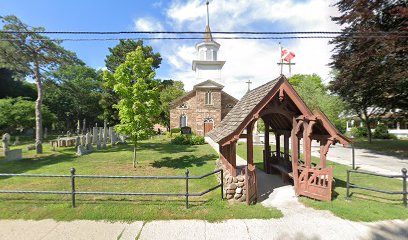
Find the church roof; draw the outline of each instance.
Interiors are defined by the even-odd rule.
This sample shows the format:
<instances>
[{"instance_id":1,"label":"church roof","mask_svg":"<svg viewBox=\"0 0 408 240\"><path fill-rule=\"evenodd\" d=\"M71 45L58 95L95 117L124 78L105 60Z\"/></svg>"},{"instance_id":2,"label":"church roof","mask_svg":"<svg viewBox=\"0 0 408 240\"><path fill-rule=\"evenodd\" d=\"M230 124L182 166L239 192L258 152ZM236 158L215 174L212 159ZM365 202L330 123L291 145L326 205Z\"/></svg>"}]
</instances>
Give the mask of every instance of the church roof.
<instances>
[{"instance_id":1,"label":"church roof","mask_svg":"<svg viewBox=\"0 0 408 240\"><path fill-rule=\"evenodd\" d=\"M226 137L234 133L242 122L249 116L251 112L261 101L264 98L269 94L281 77L280 77L269 82L246 93L242 98L231 110L221 122L215 129L208 133L208 136L214 140L215 142L219 142Z\"/></svg>"},{"instance_id":2,"label":"church roof","mask_svg":"<svg viewBox=\"0 0 408 240\"><path fill-rule=\"evenodd\" d=\"M208 136L216 142L221 144L239 136L240 132L244 129L249 122L258 117L259 112L261 111L277 92L280 92L280 87L287 87L285 91L288 90L290 96L288 95L295 103L304 115L316 117L319 126L323 128L327 134L333 137L342 144L347 144L351 141L339 132L323 113L319 111L312 113L283 75L280 75L279 77L246 93L242 98L225 117L217 127L208 133Z\"/></svg>"},{"instance_id":3,"label":"church roof","mask_svg":"<svg viewBox=\"0 0 408 240\"><path fill-rule=\"evenodd\" d=\"M223 85L218 83L214 81L209 79L209 80L204 81L199 83L195 85L194 85L193 89L202 88L212 88L221 89L225 87Z\"/></svg>"}]
</instances>

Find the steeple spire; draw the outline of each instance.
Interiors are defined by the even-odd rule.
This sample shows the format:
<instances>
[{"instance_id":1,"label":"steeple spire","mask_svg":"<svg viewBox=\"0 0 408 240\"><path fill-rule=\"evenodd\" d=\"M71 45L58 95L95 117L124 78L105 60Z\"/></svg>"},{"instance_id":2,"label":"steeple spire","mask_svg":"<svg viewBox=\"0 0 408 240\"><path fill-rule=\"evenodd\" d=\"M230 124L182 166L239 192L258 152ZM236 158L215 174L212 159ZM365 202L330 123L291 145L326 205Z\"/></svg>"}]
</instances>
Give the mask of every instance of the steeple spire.
<instances>
[{"instance_id":1,"label":"steeple spire","mask_svg":"<svg viewBox=\"0 0 408 240\"><path fill-rule=\"evenodd\" d=\"M206 1L207 9L207 25L209 28L209 1L208 0Z\"/></svg>"},{"instance_id":2,"label":"steeple spire","mask_svg":"<svg viewBox=\"0 0 408 240\"><path fill-rule=\"evenodd\" d=\"M204 42L209 42L213 41L213 39L209 24L209 2L208 0L206 1L207 9L207 24L205 30L204 38Z\"/></svg>"}]
</instances>

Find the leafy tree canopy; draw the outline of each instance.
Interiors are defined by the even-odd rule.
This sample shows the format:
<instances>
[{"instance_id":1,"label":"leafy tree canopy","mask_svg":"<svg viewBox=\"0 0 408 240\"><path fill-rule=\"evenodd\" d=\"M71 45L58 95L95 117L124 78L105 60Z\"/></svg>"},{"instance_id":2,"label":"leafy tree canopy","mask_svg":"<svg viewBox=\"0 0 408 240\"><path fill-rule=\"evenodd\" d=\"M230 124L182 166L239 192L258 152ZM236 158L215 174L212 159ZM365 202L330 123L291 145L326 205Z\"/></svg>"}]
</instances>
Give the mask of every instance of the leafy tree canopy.
<instances>
[{"instance_id":1,"label":"leafy tree canopy","mask_svg":"<svg viewBox=\"0 0 408 240\"><path fill-rule=\"evenodd\" d=\"M44 96L44 104L48 106L58 117L60 125L64 126L65 125L68 129L73 127L80 120L86 119L87 125L90 126L97 122L102 113L102 109L99 103L101 99L102 91L102 74L87 66L75 65L71 65L60 68L56 71L50 74L44 84L45 93Z\"/></svg>"},{"instance_id":2,"label":"leafy tree canopy","mask_svg":"<svg viewBox=\"0 0 408 240\"><path fill-rule=\"evenodd\" d=\"M160 111L158 84L154 79L155 74L153 66L153 58L145 58L142 48L138 47L135 51L129 53L126 58L126 61L117 68L114 74L108 71L104 71L104 80L112 86L120 101L114 106L119 112L120 123L115 126L117 132L130 136L134 144L134 167L136 163L136 149L137 141L144 139L153 134L153 126L156 121Z\"/></svg>"},{"instance_id":3,"label":"leafy tree canopy","mask_svg":"<svg viewBox=\"0 0 408 240\"><path fill-rule=\"evenodd\" d=\"M27 97L32 100L34 100L35 99L37 94L35 84L31 83L28 82L24 80L16 79L16 76L13 76L13 71L5 68L0 68L0 98L4 98L11 97L9 98L22 97Z\"/></svg>"},{"instance_id":4,"label":"leafy tree canopy","mask_svg":"<svg viewBox=\"0 0 408 240\"><path fill-rule=\"evenodd\" d=\"M170 108L169 103L178 98L184 94L185 93L184 89L184 85L181 81L165 80L161 82L160 100L161 110L160 117L158 123L162 124L165 126L170 127Z\"/></svg>"}]
</instances>

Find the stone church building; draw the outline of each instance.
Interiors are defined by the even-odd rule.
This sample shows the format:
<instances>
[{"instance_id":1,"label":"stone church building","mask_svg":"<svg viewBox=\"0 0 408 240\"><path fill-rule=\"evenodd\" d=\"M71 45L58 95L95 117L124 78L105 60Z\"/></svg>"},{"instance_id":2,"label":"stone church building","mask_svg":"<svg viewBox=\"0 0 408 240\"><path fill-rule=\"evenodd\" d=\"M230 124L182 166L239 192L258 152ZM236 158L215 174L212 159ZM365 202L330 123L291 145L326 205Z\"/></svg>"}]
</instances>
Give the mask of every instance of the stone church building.
<instances>
[{"instance_id":1,"label":"stone church building","mask_svg":"<svg viewBox=\"0 0 408 240\"><path fill-rule=\"evenodd\" d=\"M193 133L204 136L221 122L221 121L234 106L239 101L222 90L224 86L219 83L221 79L221 70L226 61L217 61L217 54L221 44L214 41L208 24L207 22L203 42L196 44L197 56L198 60L193 60L192 65L192 69L196 74L196 84L191 91L170 103L170 128L190 127Z\"/></svg>"}]
</instances>

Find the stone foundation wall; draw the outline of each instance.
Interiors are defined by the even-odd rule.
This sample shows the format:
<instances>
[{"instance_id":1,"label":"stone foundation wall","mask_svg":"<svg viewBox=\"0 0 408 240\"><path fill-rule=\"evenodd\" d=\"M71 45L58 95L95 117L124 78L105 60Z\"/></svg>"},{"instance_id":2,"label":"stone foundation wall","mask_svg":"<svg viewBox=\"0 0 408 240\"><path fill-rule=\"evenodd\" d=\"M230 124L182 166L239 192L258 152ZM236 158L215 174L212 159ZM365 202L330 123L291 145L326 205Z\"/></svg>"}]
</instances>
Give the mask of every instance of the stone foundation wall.
<instances>
[{"instance_id":1,"label":"stone foundation wall","mask_svg":"<svg viewBox=\"0 0 408 240\"><path fill-rule=\"evenodd\" d=\"M233 202L245 202L246 200L246 192L245 179L245 175L241 174L240 174L235 177L236 176L231 176L229 172L224 166L219 159L217 162L217 167L223 169L224 186L224 195L228 201ZM240 172L242 171L238 171L236 172Z\"/></svg>"}]
</instances>

